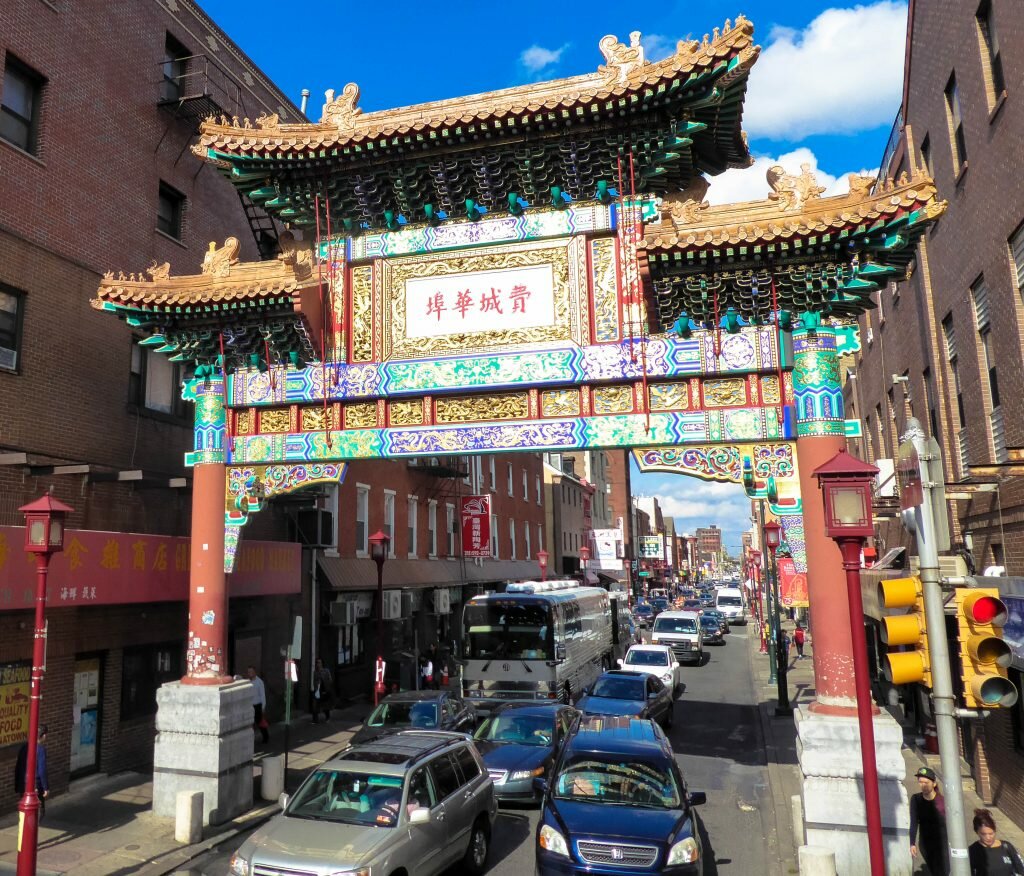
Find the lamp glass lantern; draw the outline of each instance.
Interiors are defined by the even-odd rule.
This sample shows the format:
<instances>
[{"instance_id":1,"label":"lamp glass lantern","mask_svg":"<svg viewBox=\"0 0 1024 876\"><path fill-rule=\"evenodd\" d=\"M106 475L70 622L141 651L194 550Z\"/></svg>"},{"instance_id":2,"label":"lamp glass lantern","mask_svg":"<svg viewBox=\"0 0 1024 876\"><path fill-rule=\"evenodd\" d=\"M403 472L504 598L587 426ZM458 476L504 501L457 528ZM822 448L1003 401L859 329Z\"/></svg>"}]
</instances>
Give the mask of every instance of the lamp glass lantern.
<instances>
[{"instance_id":1,"label":"lamp glass lantern","mask_svg":"<svg viewBox=\"0 0 1024 876\"><path fill-rule=\"evenodd\" d=\"M782 531L782 526L776 521L764 523L763 527L766 547L774 554L781 543Z\"/></svg>"},{"instance_id":2,"label":"lamp glass lantern","mask_svg":"<svg viewBox=\"0 0 1024 876\"><path fill-rule=\"evenodd\" d=\"M585 566L589 562L591 552L589 547L585 546L581 546L579 549L579 555L581 563Z\"/></svg>"},{"instance_id":3,"label":"lamp glass lantern","mask_svg":"<svg viewBox=\"0 0 1024 876\"><path fill-rule=\"evenodd\" d=\"M864 463L844 450L813 472L823 493L823 499L826 533L831 539L852 538L866 539L874 536L872 509L872 483L879 470L875 466Z\"/></svg>"},{"instance_id":4,"label":"lamp glass lantern","mask_svg":"<svg viewBox=\"0 0 1024 876\"><path fill-rule=\"evenodd\" d=\"M18 509L25 515L25 552L40 554L49 554L61 552L63 548L66 515L72 512L72 508L48 494Z\"/></svg>"},{"instance_id":5,"label":"lamp glass lantern","mask_svg":"<svg viewBox=\"0 0 1024 876\"><path fill-rule=\"evenodd\" d=\"M546 572L548 564L549 554L547 551L542 549L538 551L536 555L538 564L541 570L542 574Z\"/></svg>"},{"instance_id":6,"label":"lamp glass lantern","mask_svg":"<svg viewBox=\"0 0 1024 876\"><path fill-rule=\"evenodd\" d=\"M379 565L383 565L388 556L388 552L391 539L390 536L382 531L379 531L368 537L368 541L370 546L370 557Z\"/></svg>"}]
</instances>

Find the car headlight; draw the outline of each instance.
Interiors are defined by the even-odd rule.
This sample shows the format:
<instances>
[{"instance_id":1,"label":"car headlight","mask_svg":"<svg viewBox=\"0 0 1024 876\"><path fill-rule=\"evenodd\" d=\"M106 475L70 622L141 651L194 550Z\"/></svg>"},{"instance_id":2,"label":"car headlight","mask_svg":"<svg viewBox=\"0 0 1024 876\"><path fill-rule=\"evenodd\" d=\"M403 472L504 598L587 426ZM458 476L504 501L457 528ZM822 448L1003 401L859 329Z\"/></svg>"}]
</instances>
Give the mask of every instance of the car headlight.
<instances>
[{"instance_id":1,"label":"car headlight","mask_svg":"<svg viewBox=\"0 0 1024 876\"><path fill-rule=\"evenodd\" d=\"M241 855L237 850L230 859L228 872L230 876L249 876L249 860Z\"/></svg>"},{"instance_id":2,"label":"car headlight","mask_svg":"<svg viewBox=\"0 0 1024 876\"><path fill-rule=\"evenodd\" d=\"M513 781L536 777L542 777L545 773L545 769L543 766L539 766L533 769L513 771L509 776L509 781Z\"/></svg>"},{"instance_id":3,"label":"car headlight","mask_svg":"<svg viewBox=\"0 0 1024 876\"><path fill-rule=\"evenodd\" d=\"M553 828L547 825L543 825L540 831L538 840L540 847L545 849L551 853L568 857L569 853L565 838L557 831Z\"/></svg>"},{"instance_id":4,"label":"car headlight","mask_svg":"<svg viewBox=\"0 0 1024 876\"><path fill-rule=\"evenodd\" d=\"M666 865L671 865L696 862L700 855L699 848L695 839L691 837L686 838L672 846Z\"/></svg>"},{"instance_id":5,"label":"car headlight","mask_svg":"<svg viewBox=\"0 0 1024 876\"><path fill-rule=\"evenodd\" d=\"M371 876L371 867L364 867L353 870L334 871L330 876Z\"/></svg>"}]
</instances>

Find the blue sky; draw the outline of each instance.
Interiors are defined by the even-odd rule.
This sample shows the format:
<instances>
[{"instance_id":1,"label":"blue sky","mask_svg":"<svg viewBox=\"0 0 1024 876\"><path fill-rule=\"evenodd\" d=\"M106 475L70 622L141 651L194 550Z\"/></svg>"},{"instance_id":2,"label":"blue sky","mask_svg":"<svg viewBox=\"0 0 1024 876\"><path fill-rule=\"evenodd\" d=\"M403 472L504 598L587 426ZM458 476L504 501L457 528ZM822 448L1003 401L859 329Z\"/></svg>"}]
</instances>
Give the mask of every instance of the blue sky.
<instances>
[{"instance_id":1,"label":"blue sky","mask_svg":"<svg viewBox=\"0 0 1024 876\"><path fill-rule=\"evenodd\" d=\"M775 163L796 172L807 162L831 195L845 189L845 174L877 169L901 98L907 3L897 0L863 3L746 0L741 4L711 0L675 0L637 5L593 0L587 4L524 0L517 3L439 2L344 3L339 0L250 0L243 6L235 0L199 0L202 7L297 105L303 88L311 90L308 115L318 119L325 89L339 90L352 80L361 87L360 105L366 112L590 72L603 62L597 42L611 32L627 43L629 31L640 30L649 59L667 57L680 39L697 38L741 12L753 22L761 54L751 74L744 119L755 164L746 170L731 170L713 179L707 198L714 203L764 198L768 191L764 172ZM682 531L717 522L733 551L749 523L749 505L738 487L705 483L688 477L634 474L634 493L657 496Z\"/></svg>"}]
</instances>

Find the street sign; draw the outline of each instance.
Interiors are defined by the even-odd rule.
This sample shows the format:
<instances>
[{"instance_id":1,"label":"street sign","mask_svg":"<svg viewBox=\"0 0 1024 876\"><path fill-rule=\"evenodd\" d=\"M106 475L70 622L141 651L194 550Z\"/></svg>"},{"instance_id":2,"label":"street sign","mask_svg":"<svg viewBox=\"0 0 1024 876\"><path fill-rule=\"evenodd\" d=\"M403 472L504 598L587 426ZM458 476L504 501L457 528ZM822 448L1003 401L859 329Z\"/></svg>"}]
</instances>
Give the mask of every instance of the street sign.
<instances>
[{"instance_id":1,"label":"street sign","mask_svg":"<svg viewBox=\"0 0 1024 876\"><path fill-rule=\"evenodd\" d=\"M649 571L640 571L638 574L640 578L651 577L652 573Z\"/></svg>"}]
</instances>

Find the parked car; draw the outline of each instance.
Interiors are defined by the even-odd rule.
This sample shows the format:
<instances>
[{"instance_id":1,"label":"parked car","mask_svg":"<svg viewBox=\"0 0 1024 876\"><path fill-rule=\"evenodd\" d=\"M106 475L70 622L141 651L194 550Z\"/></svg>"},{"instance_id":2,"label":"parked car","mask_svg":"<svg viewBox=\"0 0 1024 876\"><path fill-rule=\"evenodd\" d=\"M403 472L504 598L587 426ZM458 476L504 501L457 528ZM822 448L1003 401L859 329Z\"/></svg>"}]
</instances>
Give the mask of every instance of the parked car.
<instances>
[{"instance_id":1,"label":"parked car","mask_svg":"<svg viewBox=\"0 0 1024 876\"><path fill-rule=\"evenodd\" d=\"M682 608L679 610L694 612L700 614L703 609L702 601L698 598L690 598L683 601Z\"/></svg>"},{"instance_id":2,"label":"parked car","mask_svg":"<svg viewBox=\"0 0 1024 876\"><path fill-rule=\"evenodd\" d=\"M660 614L652 627L651 643L666 645L671 648L678 662L692 662L700 665L703 657L702 639L699 624L699 614L691 611L672 611Z\"/></svg>"},{"instance_id":3,"label":"parked car","mask_svg":"<svg viewBox=\"0 0 1024 876\"><path fill-rule=\"evenodd\" d=\"M623 660L619 661L620 667L634 671L644 672L659 678L673 693L678 690L681 683L680 666L669 646L659 645L635 645L629 649Z\"/></svg>"},{"instance_id":4,"label":"parked car","mask_svg":"<svg viewBox=\"0 0 1024 876\"><path fill-rule=\"evenodd\" d=\"M550 782L537 781L545 790L536 837L535 863L537 876L577 874L641 872L677 876L703 876L703 852L698 821L694 807L707 801L704 792L688 792L670 744L664 733L653 722L627 718L601 718L584 716L564 746Z\"/></svg>"},{"instance_id":5,"label":"parked car","mask_svg":"<svg viewBox=\"0 0 1024 876\"><path fill-rule=\"evenodd\" d=\"M653 607L650 603L642 602L636 605L633 611L634 616L639 626L646 628L650 626L655 616L655 612Z\"/></svg>"},{"instance_id":6,"label":"parked car","mask_svg":"<svg viewBox=\"0 0 1024 876\"><path fill-rule=\"evenodd\" d=\"M372 712L352 738L352 744L367 742L382 735L406 729L433 729L471 733L477 724L477 716L473 705L454 693L447 691L408 691L391 694L385 697Z\"/></svg>"},{"instance_id":7,"label":"parked car","mask_svg":"<svg viewBox=\"0 0 1024 876\"><path fill-rule=\"evenodd\" d=\"M657 721L667 728L672 726L674 715L674 693L657 677L644 672L627 670L610 670L605 672L589 687L585 689L584 694L577 702L577 708L585 714L607 715L646 718Z\"/></svg>"},{"instance_id":8,"label":"parked car","mask_svg":"<svg viewBox=\"0 0 1024 876\"><path fill-rule=\"evenodd\" d=\"M728 620L723 613L715 609L705 609L703 615L714 617L718 622L723 634L726 634L730 632L730 628Z\"/></svg>"},{"instance_id":9,"label":"parked car","mask_svg":"<svg viewBox=\"0 0 1024 876\"><path fill-rule=\"evenodd\" d=\"M538 802L540 797L533 784L534 778L547 776L558 752L567 735L580 713L574 708L556 703L510 703L497 707L474 733L475 742L494 785L495 797L501 802Z\"/></svg>"},{"instance_id":10,"label":"parked car","mask_svg":"<svg viewBox=\"0 0 1024 876\"><path fill-rule=\"evenodd\" d=\"M706 615L702 615L700 621L702 640L703 644L725 645L723 634L718 621L714 618Z\"/></svg>"},{"instance_id":11,"label":"parked car","mask_svg":"<svg viewBox=\"0 0 1024 876\"><path fill-rule=\"evenodd\" d=\"M252 873L390 873L401 871L411 876L433 876L458 863L462 873L481 874L486 867L492 827L497 811L492 782L474 745L462 734L433 731L405 731L349 747L313 771L290 800L283 796L284 811L251 835L230 859L229 876L248 876Z\"/></svg>"}]
</instances>

